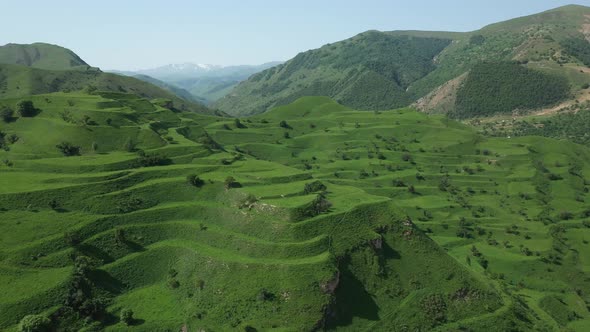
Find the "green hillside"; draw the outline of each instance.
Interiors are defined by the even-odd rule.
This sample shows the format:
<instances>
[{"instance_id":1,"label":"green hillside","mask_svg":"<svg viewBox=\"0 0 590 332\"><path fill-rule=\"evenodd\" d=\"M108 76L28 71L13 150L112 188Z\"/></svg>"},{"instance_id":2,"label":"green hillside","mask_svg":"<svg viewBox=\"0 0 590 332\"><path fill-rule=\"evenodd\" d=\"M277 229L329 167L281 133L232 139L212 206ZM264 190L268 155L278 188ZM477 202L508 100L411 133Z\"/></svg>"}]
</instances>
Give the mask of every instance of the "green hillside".
<instances>
[{"instance_id":1,"label":"green hillside","mask_svg":"<svg viewBox=\"0 0 590 332\"><path fill-rule=\"evenodd\" d=\"M36 43L32 44L8 44L0 47L0 64L11 64L20 65L42 69L56 70L85 69L91 67L72 51L68 49L55 45L43 43Z\"/></svg>"},{"instance_id":2,"label":"green hillside","mask_svg":"<svg viewBox=\"0 0 590 332\"><path fill-rule=\"evenodd\" d=\"M170 100L173 108L208 113L213 113L200 104L185 100L172 93L157 86L138 79L114 74L104 73L97 69L79 70L64 70L60 71L39 69L17 65L0 65L0 98L17 98L25 96L56 92L74 92L83 90L90 91L107 91L123 93L132 93L148 99L154 99L161 98Z\"/></svg>"},{"instance_id":3,"label":"green hillside","mask_svg":"<svg viewBox=\"0 0 590 332\"><path fill-rule=\"evenodd\" d=\"M329 96L346 105L363 109L387 109L409 105L413 99L405 92L409 86L436 68L431 60L452 42L448 38L423 38L403 36L393 36L377 31L369 31L344 41L327 45L319 49L298 54L295 58L285 63L252 76L216 104L220 109L231 114L242 115L261 113L273 106L287 104L302 96Z\"/></svg>"},{"instance_id":4,"label":"green hillside","mask_svg":"<svg viewBox=\"0 0 590 332\"><path fill-rule=\"evenodd\" d=\"M461 123L404 109L385 112L357 112L326 98L303 98L265 114L240 120L173 111L133 95L121 93L54 93L28 97L37 111L24 118L17 114L1 123L0 169L0 329L13 331L26 315L43 315L58 330L154 331L177 330L299 331L322 330L365 331L517 331L586 331L590 326L590 259L588 255L590 150L580 145L537 137L487 138ZM14 107L20 99L1 99L0 106Z\"/></svg>"},{"instance_id":5,"label":"green hillside","mask_svg":"<svg viewBox=\"0 0 590 332\"><path fill-rule=\"evenodd\" d=\"M538 99L524 105L516 105L511 102L503 103L494 113L509 113L515 110L511 107L525 106L533 108L544 108L569 98L576 98L584 84L590 82L590 73L583 70L590 61L590 44L587 40L590 33L583 27L590 24L590 7L578 6L565 6L546 12L490 25L477 31L466 33L416 31L367 32L346 40L302 53L283 65L269 69L243 82L215 105L228 114L241 115L262 113L277 105L284 105L299 97L307 95L330 96L343 105L365 110L381 110L407 106L416 102L415 107L427 112L447 112L461 107L455 103L459 88L479 94L488 93L473 79L466 79L472 70L484 63L518 62L521 66L532 71L530 78L521 76L529 87L537 85L535 72L549 73L567 81L568 87L567 94L559 93L560 98ZM458 111L463 118L483 115L467 113L464 107ZM470 108L489 107L485 103L472 104ZM510 80L509 75L498 79ZM500 66L497 71L505 73ZM510 99L514 96L499 96Z\"/></svg>"}]
</instances>

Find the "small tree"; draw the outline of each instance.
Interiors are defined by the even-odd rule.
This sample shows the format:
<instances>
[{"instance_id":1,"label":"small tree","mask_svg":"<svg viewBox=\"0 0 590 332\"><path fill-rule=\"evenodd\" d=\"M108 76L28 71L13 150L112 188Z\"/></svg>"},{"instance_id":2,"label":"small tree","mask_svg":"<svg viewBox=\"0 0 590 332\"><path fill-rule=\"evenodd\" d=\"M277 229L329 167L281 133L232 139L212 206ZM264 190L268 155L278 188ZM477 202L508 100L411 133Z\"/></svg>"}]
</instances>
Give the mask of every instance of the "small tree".
<instances>
[{"instance_id":1,"label":"small tree","mask_svg":"<svg viewBox=\"0 0 590 332\"><path fill-rule=\"evenodd\" d=\"M289 139L290 137L290 136L289 132L284 132L284 135L283 135L285 139Z\"/></svg>"},{"instance_id":2,"label":"small tree","mask_svg":"<svg viewBox=\"0 0 590 332\"><path fill-rule=\"evenodd\" d=\"M21 117L31 117L35 116L36 112L36 108L34 106L33 102L29 100L22 100L17 103L17 111Z\"/></svg>"},{"instance_id":3,"label":"small tree","mask_svg":"<svg viewBox=\"0 0 590 332\"><path fill-rule=\"evenodd\" d=\"M122 309L120 314L120 318L123 323L128 326L132 324L134 319L133 317L134 313L131 309L127 308L123 308L125 309Z\"/></svg>"},{"instance_id":4,"label":"small tree","mask_svg":"<svg viewBox=\"0 0 590 332\"><path fill-rule=\"evenodd\" d=\"M51 199L48 204L49 206L52 210L55 210L59 209L60 206L58 201L54 199Z\"/></svg>"},{"instance_id":5,"label":"small tree","mask_svg":"<svg viewBox=\"0 0 590 332\"><path fill-rule=\"evenodd\" d=\"M205 183L201 178L194 174L190 174L192 175L188 175L186 179L187 183L191 185L196 187L200 187L204 185Z\"/></svg>"},{"instance_id":6,"label":"small tree","mask_svg":"<svg viewBox=\"0 0 590 332\"><path fill-rule=\"evenodd\" d=\"M80 155L80 147L72 144L68 142L63 142L55 146L62 152L63 156L76 156Z\"/></svg>"},{"instance_id":7,"label":"small tree","mask_svg":"<svg viewBox=\"0 0 590 332\"><path fill-rule=\"evenodd\" d=\"M10 108L6 106L2 105L4 106L0 106L0 118L5 122L9 122L13 119L14 113L14 111Z\"/></svg>"},{"instance_id":8,"label":"small tree","mask_svg":"<svg viewBox=\"0 0 590 332\"><path fill-rule=\"evenodd\" d=\"M134 139L128 138L125 142L123 147L125 151L129 152L133 152L136 151L136 143L132 140Z\"/></svg>"},{"instance_id":9,"label":"small tree","mask_svg":"<svg viewBox=\"0 0 590 332\"><path fill-rule=\"evenodd\" d=\"M315 192L325 191L327 188L321 181L317 180L317 181L306 183L304 187L304 194L309 194Z\"/></svg>"},{"instance_id":10,"label":"small tree","mask_svg":"<svg viewBox=\"0 0 590 332\"><path fill-rule=\"evenodd\" d=\"M231 177L233 176L229 176L225 179L224 183L224 187L227 189L230 189L233 185L234 182L235 184L235 178Z\"/></svg>"},{"instance_id":11,"label":"small tree","mask_svg":"<svg viewBox=\"0 0 590 332\"><path fill-rule=\"evenodd\" d=\"M47 317L40 315L28 315L23 317L18 327L18 332L40 332L49 331L50 326L51 322Z\"/></svg>"},{"instance_id":12,"label":"small tree","mask_svg":"<svg viewBox=\"0 0 590 332\"><path fill-rule=\"evenodd\" d=\"M285 120L281 120L283 121L280 121L279 126L286 129L292 129L292 128Z\"/></svg>"}]
</instances>

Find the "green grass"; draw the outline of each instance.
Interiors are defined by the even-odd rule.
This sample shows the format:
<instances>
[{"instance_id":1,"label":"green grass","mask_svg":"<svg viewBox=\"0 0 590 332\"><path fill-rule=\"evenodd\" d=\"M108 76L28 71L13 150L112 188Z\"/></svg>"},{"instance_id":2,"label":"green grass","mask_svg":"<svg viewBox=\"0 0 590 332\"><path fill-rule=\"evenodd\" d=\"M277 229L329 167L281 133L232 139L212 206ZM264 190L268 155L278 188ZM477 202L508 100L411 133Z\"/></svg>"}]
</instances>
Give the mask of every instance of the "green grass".
<instances>
[{"instance_id":1,"label":"green grass","mask_svg":"<svg viewBox=\"0 0 590 332\"><path fill-rule=\"evenodd\" d=\"M588 323L590 257L586 254L588 183L583 181L590 176L590 150L580 145L535 137L487 138L467 126L439 116L429 116L407 109L369 113L352 110L324 97L308 97L258 116L240 119L245 128L238 128L232 120L188 112L173 112L152 101L125 94L56 93L30 97L41 111L33 118L16 118L0 125L0 131L20 137L0 154L0 204L0 329L11 331L24 315L49 314L55 327L116 331L201 330L243 330L248 326L261 330L292 331L310 330L389 331L393 325L412 330L457 330L492 331L571 328L582 332ZM90 268L82 273L86 299L101 299L100 314L92 318L66 299L79 281L73 260L82 256L90 257ZM172 162L161 166L139 167L140 154L123 149L130 138L147 155L160 154ZM63 140L81 146L81 156L63 157L55 146ZM321 195L304 193L305 184L318 180L328 188ZM133 309L135 320L128 328L118 318L123 308ZM94 125L63 119L64 108L77 120L88 114ZM203 180L201 188L189 185L185 178L193 173ZM227 190L223 183L231 175L240 185ZM17 99L3 99L0 104L13 105ZM331 204L315 206L321 196ZM580 169L574 174L568 171L574 163Z\"/></svg>"}]
</instances>

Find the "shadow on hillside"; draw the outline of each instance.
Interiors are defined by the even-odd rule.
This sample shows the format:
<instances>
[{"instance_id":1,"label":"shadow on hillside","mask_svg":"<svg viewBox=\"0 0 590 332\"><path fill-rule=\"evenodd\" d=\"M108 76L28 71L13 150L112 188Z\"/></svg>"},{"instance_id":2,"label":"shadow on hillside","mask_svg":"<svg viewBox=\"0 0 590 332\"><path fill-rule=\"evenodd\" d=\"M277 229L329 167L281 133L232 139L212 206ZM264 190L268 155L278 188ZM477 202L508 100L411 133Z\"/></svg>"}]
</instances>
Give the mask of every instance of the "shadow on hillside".
<instances>
[{"instance_id":1,"label":"shadow on hillside","mask_svg":"<svg viewBox=\"0 0 590 332\"><path fill-rule=\"evenodd\" d=\"M103 263L110 263L114 261L114 258L109 254L105 251L93 245L87 244L84 243L77 246L77 250L81 252L83 255L103 261Z\"/></svg>"},{"instance_id":2,"label":"shadow on hillside","mask_svg":"<svg viewBox=\"0 0 590 332\"><path fill-rule=\"evenodd\" d=\"M354 317L358 317L373 321L379 320L378 312L379 308L371 295L367 292L364 284L351 272L347 261L340 270L341 275L339 284L335 294L335 303L332 312L332 317L328 317L327 325L327 329L336 329L340 327L346 326L351 324Z\"/></svg>"},{"instance_id":3,"label":"shadow on hillside","mask_svg":"<svg viewBox=\"0 0 590 332\"><path fill-rule=\"evenodd\" d=\"M89 277L95 285L104 290L109 292L109 293L118 295L123 293L127 289L124 283L110 275L109 273L103 270L97 269L91 272Z\"/></svg>"}]
</instances>

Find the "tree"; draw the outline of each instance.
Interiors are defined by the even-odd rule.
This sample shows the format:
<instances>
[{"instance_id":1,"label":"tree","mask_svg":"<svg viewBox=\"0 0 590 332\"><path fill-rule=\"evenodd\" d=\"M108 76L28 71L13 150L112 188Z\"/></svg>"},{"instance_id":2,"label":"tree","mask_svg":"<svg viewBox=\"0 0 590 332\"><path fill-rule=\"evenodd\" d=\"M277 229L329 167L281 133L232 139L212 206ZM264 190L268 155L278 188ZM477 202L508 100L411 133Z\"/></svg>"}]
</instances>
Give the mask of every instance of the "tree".
<instances>
[{"instance_id":1,"label":"tree","mask_svg":"<svg viewBox=\"0 0 590 332\"><path fill-rule=\"evenodd\" d=\"M2 105L4 106L0 106L0 118L5 122L9 122L13 119L14 113L14 111L10 108L6 106Z\"/></svg>"},{"instance_id":2,"label":"tree","mask_svg":"<svg viewBox=\"0 0 590 332\"><path fill-rule=\"evenodd\" d=\"M97 142L93 142L91 146L92 150L92 151L97 152L98 148L98 146Z\"/></svg>"},{"instance_id":3,"label":"tree","mask_svg":"<svg viewBox=\"0 0 590 332\"><path fill-rule=\"evenodd\" d=\"M308 183L305 184L304 189L304 194L308 194L316 192L325 191L327 188L321 181L317 180L316 181Z\"/></svg>"},{"instance_id":4,"label":"tree","mask_svg":"<svg viewBox=\"0 0 590 332\"><path fill-rule=\"evenodd\" d=\"M187 183L191 185L196 187L200 187L204 185L205 182L198 176L194 174L190 174L192 175L188 175L186 179Z\"/></svg>"},{"instance_id":5,"label":"tree","mask_svg":"<svg viewBox=\"0 0 590 332\"><path fill-rule=\"evenodd\" d=\"M128 326L131 325L134 319L133 317L134 313L131 309L127 308L123 308L125 309L122 309L120 314L120 318L123 323Z\"/></svg>"},{"instance_id":6,"label":"tree","mask_svg":"<svg viewBox=\"0 0 590 332\"><path fill-rule=\"evenodd\" d=\"M224 184L225 189L230 189L235 187L239 185L238 181L237 183L234 177L230 176L229 176L225 179Z\"/></svg>"},{"instance_id":7,"label":"tree","mask_svg":"<svg viewBox=\"0 0 590 332\"><path fill-rule=\"evenodd\" d=\"M49 329L51 322L47 317L40 315L28 315L23 317L18 327L18 332L40 332L49 331Z\"/></svg>"},{"instance_id":8,"label":"tree","mask_svg":"<svg viewBox=\"0 0 590 332\"><path fill-rule=\"evenodd\" d=\"M48 204L49 206L52 210L56 210L58 209L60 205L58 201L54 199L51 199Z\"/></svg>"},{"instance_id":9,"label":"tree","mask_svg":"<svg viewBox=\"0 0 590 332\"><path fill-rule=\"evenodd\" d=\"M36 115L36 111L37 111L32 101L28 100L22 100L17 103L17 111L21 117L32 117Z\"/></svg>"},{"instance_id":10,"label":"tree","mask_svg":"<svg viewBox=\"0 0 590 332\"><path fill-rule=\"evenodd\" d=\"M80 147L72 144L68 142L63 142L55 146L62 152L63 156L76 156L80 155Z\"/></svg>"},{"instance_id":11,"label":"tree","mask_svg":"<svg viewBox=\"0 0 590 332\"><path fill-rule=\"evenodd\" d=\"M292 129L292 128L285 120L281 120L283 121L280 121L279 126L286 129Z\"/></svg>"}]
</instances>

